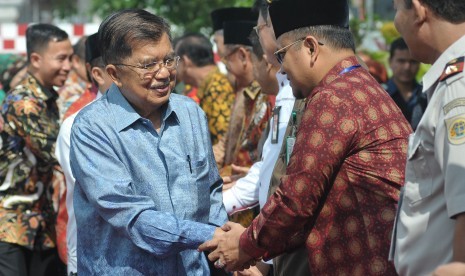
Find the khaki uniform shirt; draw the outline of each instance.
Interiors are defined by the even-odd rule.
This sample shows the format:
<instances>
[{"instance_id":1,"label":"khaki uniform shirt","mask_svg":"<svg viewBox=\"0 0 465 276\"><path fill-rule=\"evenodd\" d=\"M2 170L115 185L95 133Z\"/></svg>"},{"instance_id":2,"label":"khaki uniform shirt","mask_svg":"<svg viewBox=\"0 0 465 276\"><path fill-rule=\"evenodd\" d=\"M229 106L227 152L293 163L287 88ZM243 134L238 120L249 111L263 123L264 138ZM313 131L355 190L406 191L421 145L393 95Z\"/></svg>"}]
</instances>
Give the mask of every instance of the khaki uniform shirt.
<instances>
[{"instance_id":1,"label":"khaki uniform shirt","mask_svg":"<svg viewBox=\"0 0 465 276\"><path fill-rule=\"evenodd\" d=\"M399 205L399 209L393 234L391 256L395 249L394 259L397 272L401 275L428 275L439 265L452 261L453 241L455 222L453 217L465 211L465 158L465 74L460 68L446 65L454 59L465 56L465 35L448 48L433 65L427 74L423 77L424 91L428 98L428 106L415 133L410 137L405 177L405 189ZM440 77L444 72L448 76L444 79Z\"/></svg>"}]
</instances>

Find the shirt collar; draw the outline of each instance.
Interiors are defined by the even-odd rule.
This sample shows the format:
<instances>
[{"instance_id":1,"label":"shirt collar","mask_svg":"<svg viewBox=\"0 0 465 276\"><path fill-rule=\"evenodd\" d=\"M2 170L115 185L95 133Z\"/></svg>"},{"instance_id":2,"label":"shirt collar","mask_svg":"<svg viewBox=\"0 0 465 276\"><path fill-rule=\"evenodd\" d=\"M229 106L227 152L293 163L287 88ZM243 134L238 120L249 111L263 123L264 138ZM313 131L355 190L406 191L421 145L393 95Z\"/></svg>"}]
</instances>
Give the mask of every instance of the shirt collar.
<instances>
[{"instance_id":1,"label":"shirt collar","mask_svg":"<svg viewBox=\"0 0 465 276\"><path fill-rule=\"evenodd\" d=\"M310 94L308 98L312 97L315 94L323 87L327 86L334 81L338 79L341 74L344 70L344 69L349 68L355 66L360 66L360 65L355 56L352 56L342 60L331 69L323 78L320 82L313 90ZM355 70L362 67L354 67Z\"/></svg>"},{"instance_id":2,"label":"shirt collar","mask_svg":"<svg viewBox=\"0 0 465 276\"><path fill-rule=\"evenodd\" d=\"M143 119L136 111L127 100L116 85L112 84L108 91L103 97L107 98L111 108L114 110L118 117L115 121L117 130L121 131L140 119ZM168 103L164 107L163 118L163 122L167 120L171 116L173 116L179 125L179 120L176 114L176 108L171 102L171 95Z\"/></svg>"},{"instance_id":3,"label":"shirt collar","mask_svg":"<svg viewBox=\"0 0 465 276\"><path fill-rule=\"evenodd\" d=\"M49 89L45 88L40 82L33 74L28 72L28 76L26 79L27 83L31 85L35 85L39 87L40 89L40 91L38 91L39 94L35 96L42 98L46 101L50 100L54 100L58 99L58 94L53 88Z\"/></svg>"},{"instance_id":4,"label":"shirt collar","mask_svg":"<svg viewBox=\"0 0 465 276\"><path fill-rule=\"evenodd\" d=\"M428 71L423 78L423 90L424 92L431 88L436 82L439 78L444 70L447 63L454 59L464 55L465 41L465 36L463 36L455 42L446 49L434 63Z\"/></svg>"},{"instance_id":5,"label":"shirt collar","mask_svg":"<svg viewBox=\"0 0 465 276\"><path fill-rule=\"evenodd\" d=\"M289 84L289 80L287 78L287 74L283 74L280 69L276 74L276 76L280 89L281 89L287 85Z\"/></svg>"},{"instance_id":6,"label":"shirt collar","mask_svg":"<svg viewBox=\"0 0 465 276\"><path fill-rule=\"evenodd\" d=\"M244 94L248 97L253 100L255 100L261 91L261 88L257 81L253 81L249 86L244 89Z\"/></svg>"}]
</instances>

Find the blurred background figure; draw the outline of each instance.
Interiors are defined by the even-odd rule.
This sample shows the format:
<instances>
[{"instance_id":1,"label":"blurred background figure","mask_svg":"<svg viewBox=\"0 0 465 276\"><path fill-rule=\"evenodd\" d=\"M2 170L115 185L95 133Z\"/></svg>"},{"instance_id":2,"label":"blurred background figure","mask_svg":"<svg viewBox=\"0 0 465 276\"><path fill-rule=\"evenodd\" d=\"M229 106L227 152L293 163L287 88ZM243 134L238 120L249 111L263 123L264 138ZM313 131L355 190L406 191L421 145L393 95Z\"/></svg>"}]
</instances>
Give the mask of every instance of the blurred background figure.
<instances>
[{"instance_id":1,"label":"blurred background figure","mask_svg":"<svg viewBox=\"0 0 465 276\"><path fill-rule=\"evenodd\" d=\"M426 107L426 99L422 94L422 86L415 80L421 64L411 56L409 49L403 38L398 38L391 44L390 49L389 65L392 71L392 76L388 81L384 87L410 123L414 130L417 126L422 114ZM415 107L417 107L415 118L413 115Z\"/></svg>"},{"instance_id":2,"label":"blurred background figure","mask_svg":"<svg viewBox=\"0 0 465 276\"><path fill-rule=\"evenodd\" d=\"M175 52L181 59L177 71L177 78L186 84L197 88L196 96L199 101L199 105L206 114L210 131L212 144L216 144L226 133L228 129L231 110L235 97L234 91L230 83L225 75L221 73L215 63L212 46L208 38L199 33L189 33L177 39L175 46Z\"/></svg>"},{"instance_id":3,"label":"blurred background figure","mask_svg":"<svg viewBox=\"0 0 465 276\"><path fill-rule=\"evenodd\" d=\"M86 69L85 54L85 43L87 39L87 36L84 36L79 39L77 43L73 45L74 54L71 59L72 69L66 82L65 85L58 90L59 95L59 99L57 101L60 111L60 116L61 122L67 117L79 110L82 106L78 107L74 107L70 110L71 105L81 97L85 92L89 90L91 86Z\"/></svg>"},{"instance_id":4,"label":"blurred background figure","mask_svg":"<svg viewBox=\"0 0 465 276\"><path fill-rule=\"evenodd\" d=\"M378 83L383 84L387 82L388 78L388 74L385 66L380 62L375 60L369 56L370 55L362 51L357 54L360 59L365 63L367 69L371 75L375 78Z\"/></svg>"},{"instance_id":5,"label":"blurred background figure","mask_svg":"<svg viewBox=\"0 0 465 276\"><path fill-rule=\"evenodd\" d=\"M0 55L0 111L1 109L1 104L6 95L10 89L14 87L26 76L27 68L27 59L24 55L8 54L6 55Z\"/></svg>"}]
</instances>

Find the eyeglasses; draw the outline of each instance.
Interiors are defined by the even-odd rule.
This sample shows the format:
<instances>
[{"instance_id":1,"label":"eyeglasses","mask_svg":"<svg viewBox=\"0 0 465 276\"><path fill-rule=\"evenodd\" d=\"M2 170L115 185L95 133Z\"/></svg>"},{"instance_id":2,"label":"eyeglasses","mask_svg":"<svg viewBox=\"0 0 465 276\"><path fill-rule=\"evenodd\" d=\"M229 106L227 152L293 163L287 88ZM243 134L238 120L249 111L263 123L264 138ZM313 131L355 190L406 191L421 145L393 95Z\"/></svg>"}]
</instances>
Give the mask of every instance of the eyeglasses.
<instances>
[{"instance_id":1,"label":"eyeglasses","mask_svg":"<svg viewBox=\"0 0 465 276\"><path fill-rule=\"evenodd\" d=\"M225 64L226 64L230 56L232 55L239 50L239 47L237 47L230 52L222 57L221 58L221 62Z\"/></svg>"},{"instance_id":2,"label":"eyeglasses","mask_svg":"<svg viewBox=\"0 0 465 276\"><path fill-rule=\"evenodd\" d=\"M288 48L289 48L298 43L306 39L306 37L303 37L287 45L280 49L275 52L274 53L275 56L279 63L282 64L286 53ZM322 46L324 45L324 44L320 42L317 43Z\"/></svg>"},{"instance_id":3,"label":"eyeglasses","mask_svg":"<svg viewBox=\"0 0 465 276\"><path fill-rule=\"evenodd\" d=\"M266 24L268 23L262 23L264 24L260 24L258 25L253 27L253 29L256 33L259 37L259 33L262 28L268 25Z\"/></svg>"},{"instance_id":4,"label":"eyeglasses","mask_svg":"<svg viewBox=\"0 0 465 276\"><path fill-rule=\"evenodd\" d=\"M169 58L163 61L160 61L147 64L143 65L118 64L113 64L116 66L126 66L132 68L136 68L140 70L140 73L135 70L132 70L138 74L141 80L151 80L163 67L167 69L169 71L175 70L177 68L180 58L181 57L177 56L173 58Z\"/></svg>"}]
</instances>

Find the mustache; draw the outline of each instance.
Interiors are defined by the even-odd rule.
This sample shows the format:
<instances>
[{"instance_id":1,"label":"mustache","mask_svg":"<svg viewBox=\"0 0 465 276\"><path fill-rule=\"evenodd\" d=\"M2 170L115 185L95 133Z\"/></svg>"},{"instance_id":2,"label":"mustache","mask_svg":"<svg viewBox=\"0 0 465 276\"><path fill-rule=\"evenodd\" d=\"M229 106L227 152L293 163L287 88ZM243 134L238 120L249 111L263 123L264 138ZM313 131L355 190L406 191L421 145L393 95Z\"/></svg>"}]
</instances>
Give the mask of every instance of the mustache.
<instances>
[{"instance_id":1,"label":"mustache","mask_svg":"<svg viewBox=\"0 0 465 276\"><path fill-rule=\"evenodd\" d=\"M155 88L155 89L164 87L169 85L171 81L169 77L168 79L165 79L167 80L154 86L151 86L151 88Z\"/></svg>"}]
</instances>

